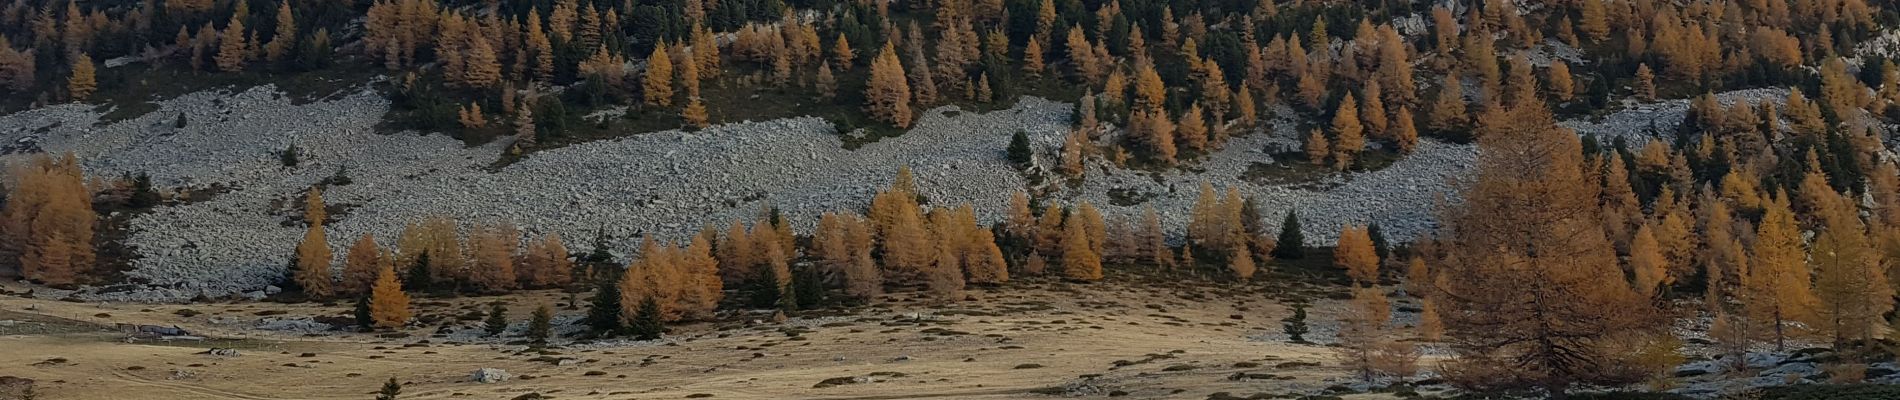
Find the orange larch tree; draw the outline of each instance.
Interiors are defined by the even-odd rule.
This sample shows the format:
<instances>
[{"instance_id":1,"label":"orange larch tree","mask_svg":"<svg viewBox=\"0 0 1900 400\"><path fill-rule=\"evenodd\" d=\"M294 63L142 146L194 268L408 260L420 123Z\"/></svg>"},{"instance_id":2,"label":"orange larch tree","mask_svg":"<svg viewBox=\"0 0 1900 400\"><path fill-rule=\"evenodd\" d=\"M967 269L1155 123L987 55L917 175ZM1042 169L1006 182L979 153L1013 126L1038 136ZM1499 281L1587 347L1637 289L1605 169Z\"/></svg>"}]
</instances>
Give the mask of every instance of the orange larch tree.
<instances>
[{"instance_id":1,"label":"orange larch tree","mask_svg":"<svg viewBox=\"0 0 1900 400\"><path fill-rule=\"evenodd\" d=\"M90 195L76 157L70 154L59 158L41 154L24 163L15 164L9 172L6 188L9 192L4 211L0 211L0 231L5 240L0 242L0 249L5 251L4 263L10 265L17 262L22 276L51 285L68 285L80 282L83 275L92 271L95 258L93 241L96 216L91 206Z\"/></svg>"},{"instance_id":2,"label":"orange larch tree","mask_svg":"<svg viewBox=\"0 0 1900 400\"><path fill-rule=\"evenodd\" d=\"M377 244L372 236L368 234L364 234L350 246L346 254L344 270L341 277L336 286L337 294L358 295L366 293L372 288L377 273L383 268L390 265L386 252Z\"/></svg>"},{"instance_id":3,"label":"orange larch tree","mask_svg":"<svg viewBox=\"0 0 1900 400\"><path fill-rule=\"evenodd\" d=\"M219 70L225 72L234 72L243 69L244 64L248 57L247 52L246 29L242 21L242 16L234 14L219 40L219 51L215 58Z\"/></svg>"},{"instance_id":4,"label":"orange larch tree","mask_svg":"<svg viewBox=\"0 0 1900 400\"><path fill-rule=\"evenodd\" d=\"M406 325L413 313L409 308L410 298L402 289L401 283L397 279L393 267L385 266L379 272L372 289L370 304L372 319L377 327L394 329Z\"/></svg>"},{"instance_id":5,"label":"orange larch tree","mask_svg":"<svg viewBox=\"0 0 1900 400\"><path fill-rule=\"evenodd\" d=\"M1345 270L1355 283L1370 285L1377 283L1379 276L1379 259L1369 235L1367 228L1355 226L1345 226L1339 234L1337 246L1334 252L1334 262L1335 266Z\"/></svg>"},{"instance_id":6,"label":"orange larch tree","mask_svg":"<svg viewBox=\"0 0 1900 400\"><path fill-rule=\"evenodd\" d=\"M1340 104L1333 117L1330 129L1335 139L1331 147L1335 170L1344 170L1352 165L1358 153L1363 150L1365 143L1364 128L1359 120L1357 103L1352 94L1347 94Z\"/></svg>"},{"instance_id":7,"label":"orange larch tree","mask_svg":"<svg viewBox=\"0 0 1900 400\"><path fill-rule=\"evenodd\" d=\"M308 227L302 241L296 248L296 267L295 280L307 296L320 299L330 297L333 293L332 253L327 241L323 225L325 216L324 207L320 189L312 187L306 197L306 222Z\"/></svg>"},{"instance_id":8,"label":"orange larch tree","mask_svg":"<svg viewBox=\"0 0 1900 400\"><path fill-rule=\"evenodd\" d=\"M1080 281L1097 281L1102 279L1102 268L1100 256L1094 249L1089 237L1088 228L1084 227L1089 223L1079 218L1068 218L1067 222L1063 224L1061 246L1063 274L1065 278Z\"/></svg>"},{"instance_id":9,"label":"orange larch tree","mask_svg":"<svg viewBox=\"0 0 1900 400\"><path fill-rule=\"evenodd\" d=\"M898 58L893 45L887 43L878 56L873 60L865 94L868 109L873 116L882 121L888 122L899 127L909 127L912 117L909 103L911 99L910 87L906 80L905 71Z\"/></svg>"},{"instance_id":10,"label":"orange larch tree","mask_svg":"<svg viewBox=\"0 0 1900 400\"><path fill-rule=\"evenodd\" d=\"M518 276L515 270L514 259L519 238L519 231L511 224L503 223L478 227L472 231L469 243L469 256L473 263L470 267L471 282L480 290L487 293L502 293L516 288Z\"/></svg>"},{"instance_id":11,"label":"orange larch tree","mask_svg":"<svg viewBox=\"0 0 1900 400\"><path fill-rule=\"evenodd\" d=\"M1456 255L1456 262L1432 263L1442 269L1437 292L1446 312L1441 314L1456 358L1443 365L1446 375L1476 387L1535 387L1557 397L1579 383L1615 384L1637 381L1644 376L1626 368L1638 354L1606 346L1621 339L1654 338L1669 334L1648 300L1630 289L1599 223L1598 186L1584 170L1578 135L1558 127L1546 107L1534 99L1513 115L1516 123L1495 125L1478 135L1480 151L1475 179L1464 188L1464 203L1446 210L1445 253Z\"/></svg>"},{"instance_id":12,"label":"orange larch tree","mask_svg":"<svg viewBox=\"0 0 1900 400\"><path fill-rule=\"evenodd\" d=\"M657 45L647 59L647 68L643 76L642 95L646 105L659 107L670 107L673 100L673 64L667 52L665 44Z\"/></svg>"},{"instance_id":13,"label":"orange larch tree","mask_svg":"<svg viewBox=\"0 0 1900 400\"><path fill-rule=\"evenodd\" d=\"M67 81L68 94L73 100L84 101L97 90L95 67L89 55L80 54L71 61L71 73ZM25 78L13 78L21 79L25 82L31 82L30 75Z\"/></svg>"},{"instance_id":14,"label":"orange larch tree","mask_svg":"<svg viewBox=\"0 0 1900 400\"><path fill-rule=\"evenodd\" d=\"M1768 203L1756 232L1751 261L1751 279L1746 288L1748 302L1744 304L1754 320L1770 324L1778 350L1785 348L1786 329L1790 326L1789 322L1814 322L1815 308L1819 302L1811 288L1813 269L1808 265L1804 240L1791 210L1788 197L1785 192L1780 192Z\"/></svg>"}]
</instances>

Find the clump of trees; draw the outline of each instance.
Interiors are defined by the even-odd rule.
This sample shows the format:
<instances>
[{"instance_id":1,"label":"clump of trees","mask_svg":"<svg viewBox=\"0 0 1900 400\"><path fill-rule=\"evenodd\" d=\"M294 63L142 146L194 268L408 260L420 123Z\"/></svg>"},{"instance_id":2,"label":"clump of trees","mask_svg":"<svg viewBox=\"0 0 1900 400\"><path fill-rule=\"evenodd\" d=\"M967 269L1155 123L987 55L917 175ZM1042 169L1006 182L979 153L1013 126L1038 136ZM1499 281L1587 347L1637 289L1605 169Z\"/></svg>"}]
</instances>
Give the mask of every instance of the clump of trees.
<instances>
[{"instance_id":1,"label":"clump of trees","mask_svg":"<svg viewBox=\"0 0 1900 400\"><path fill-rule=\"evenodd\" d=\"M86 282L96 275L95 235L94 226L98 216L93 212L92 191L87 186L76 155L57 157L42 154L8 168L6 186L9 190L4 208L0 210L0 236L5 239L0 246L0 265L18 272L20 276L50 285L63 286Z\"/></svg>"}]
</instances>

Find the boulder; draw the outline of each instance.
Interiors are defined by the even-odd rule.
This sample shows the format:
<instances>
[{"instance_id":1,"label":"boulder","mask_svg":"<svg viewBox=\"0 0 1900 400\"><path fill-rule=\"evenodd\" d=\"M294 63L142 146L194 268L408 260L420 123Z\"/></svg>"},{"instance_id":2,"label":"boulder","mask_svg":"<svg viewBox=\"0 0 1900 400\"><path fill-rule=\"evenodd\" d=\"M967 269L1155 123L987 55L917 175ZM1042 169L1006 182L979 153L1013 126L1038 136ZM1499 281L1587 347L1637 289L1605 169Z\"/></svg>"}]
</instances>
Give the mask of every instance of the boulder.
<instances>
[{"instance_id":1,"label":"boulder","mask_svg":"<svg viewBox=\"0 0 1900 400\"><path fill-rule=\"evenodd\" d=\"M512 377L508 372L502 369L492 368L482 368L471 373L470 380L476 382L487 384L497 383L506 381Z\"/></svg>"},{"instance_id":2,"label":"boulder","mask_svg":"<svg viewBox=\"0 0 1900 400\"><path fill-rule=\"evenodd\" d=\"M27 400L35 398L37 395L34 391L34 387L35 381L31 379L9 376L0 376L0 400Z\"/></svg>"},{"instance_id":3,"label":"boulder","mask_svg":"<svg viewBox=\"0 0 1900 400\"><path fill-rule=\"evenodd\" d=\"M1797 362L1783 364L1762 372L1759 376L1770 377L1784 377L1790 375L1802 377L1811 376L1822 373L1821 369L1817 364Z\"/></svg>"}]
</instances>

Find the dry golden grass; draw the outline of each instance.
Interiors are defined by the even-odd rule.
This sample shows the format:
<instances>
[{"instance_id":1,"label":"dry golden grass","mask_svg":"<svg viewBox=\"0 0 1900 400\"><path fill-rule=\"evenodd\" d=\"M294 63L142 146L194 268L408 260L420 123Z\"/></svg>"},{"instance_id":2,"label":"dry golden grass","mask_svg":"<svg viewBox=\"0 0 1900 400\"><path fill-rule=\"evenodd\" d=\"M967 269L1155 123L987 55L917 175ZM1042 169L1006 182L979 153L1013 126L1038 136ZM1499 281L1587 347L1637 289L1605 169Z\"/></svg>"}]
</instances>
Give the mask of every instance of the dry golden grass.
<instances>
[{"instance_id":1,"label":"dry golden grass","mask_svg":"<svg viewBox=\"0 0 1900 400\"><path fill-rule=\"evenodd\" d=\"M714 399L826 398L831 399L939 398L990 399L1048 397L1049 388L1085 386L1091 398L1120 391L1134 398L1207 398L1209 394L1303 393L1350 381L1325 346L1248 341L1248 333L1277 330L1289 310L1253 286L1201 283L1185 277L1180 284L1129 283L1129 278L1089 285L1037 282L968 291L968 299L949 304L896 293L873 307L777 324L764 317L730 317L723 321L675 326L670 345L551 349L580 362L560 367L519 346L445 343L445 338L430 338L426 347L416 345L436 328L411 328L409 338L383 338L375 334L341 333L312 337L249 329L260 311L283 312L285 316L344 316L350 305L285 304L240 302L180 305L84 304L0 296L1 319L22 321L0 331L0 374L35 379L44 398L287 399L365 399L392 376L405 383L403 399L510 399L532 392L563 399L676 399L710 395ZM103 328L114 322L177 325L220 339L209 342L127 344ZM436 300L418 314L454 315L497 299L510 300L517 322L537 303L563 304L565 294L544 292L509 296ZM468 382L469 372L485 367L505 369L516 378L496 385ZM199 354L210 347L237 347L244 355L232 359ZM815 388L831 378L866 378L857 382ZM1235 380L1229 377L1242 372L1274 378ZM1308 321L1333 318L1319 307ZM178 316L180 309L200 310L201 316ZM63 328L26 332L26 326ZM1320 364L1278 367L1293 362ZM809 330L782 328L804 324Z\"/></svg>"}]
</instances>

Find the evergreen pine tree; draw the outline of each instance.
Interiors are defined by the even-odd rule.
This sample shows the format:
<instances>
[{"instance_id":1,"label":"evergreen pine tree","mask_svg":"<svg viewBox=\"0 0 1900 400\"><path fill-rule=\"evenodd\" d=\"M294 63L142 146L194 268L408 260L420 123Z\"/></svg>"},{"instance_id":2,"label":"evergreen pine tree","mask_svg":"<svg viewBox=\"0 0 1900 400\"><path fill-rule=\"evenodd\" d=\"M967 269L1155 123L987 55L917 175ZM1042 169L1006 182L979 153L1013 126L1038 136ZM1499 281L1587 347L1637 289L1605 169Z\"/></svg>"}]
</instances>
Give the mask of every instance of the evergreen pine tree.
<instances>
[{"instance_id":1,"label":"evergreen pine tree","mask_svg":"<svg viewBox=\"0 0 1900 400\"><path fill-rule=\"evenodd\" d=\"M796 293L794 297L797 309L815 309L824 305L827 301L828 292L824 286L822 273L816 267L797 268L793 274L792 292Z\"/></svg>"},{"instance_id":2,"label":"evergreen pine tree","mask_svg":"<svg viewBox=\"0 0 1900 400\"><path fill-rule=\"evenodd\" d=\"M650 297L641 303L628 328L629 334L640 340L656 340L660 338L664 330L660 320L658 304Z\"/></svg>"},{"instance_id":3,"label":"evergreen pine tree","mask_svg":"<svg viewBox=\"0 0 1900 400\"><path fill-rule=\"evenodd\" d=\"M1276 242L1276 247L1272 253L1276 258L1287 259L1299 259L1304 257L1304 240L1299 219L1294 211L1289 211L1286 215Z\"/></svg>"},{"instance_id":4,"label":"evergreen pine tree","mask_svg":"<svg viewBox=\"0 0 1900 400\"><path fill-rule=\"evenodd\" d=\"M553 311L549 306L544 304L539 307L534 311L529 327L529 336L532 341L537 344L545 345L553 335L552 328L552 323Z\"/></svg>"},{"instance_id":5,"label":"evergreen pine tree","mask_svg":"<svg viewBox=\"0 0 1900 400\"><path fill-rule=\"evenodd\" d=\"M368 332L372 330L374 325L374 321L372 311L370 305L370 296L366 295L358 296L353 309L353 316L358 328L358 332Z\"/></svg>"},{"instance_id":6,"label":"evergreen pine tree","mask_svg":"<svg viewBox=\"0 0 1900 400\"><path fill-rule=\"evenodd\" d=\"M396 400L402 389L402 385L392 376L382 387L377 393L378 393L376 400Z\"/></svg>"},{"instance_id":7,"label":"evergreen pine tree","mask_svg":"<svg viewBox=\"0 0 1900 400\"><path fill-rule=\"evenodd\" d=\"M429 254L425 251L417 256L402 282L403 291L420 293L430 290L433 285L428 269L429 261Z\"/></svg>"},{"instance_id":8,"label":"evergreen pine tree","mask_svg":"<svg viewBox=\"0 0 1900 400\"><path fill-rule=\"evenodd\" d=\"M1384 235L1380 226L1377 222L1371 222L1367 228L1367 233L1377 256L1381 261L1388 258L1390 251L1390 247L1389 243Z\"/></svg>"},{"instance_id":9,"label":"evergreen pine tree","mask_svg":"<svg viewBox=\"0 0 1900 400\"><path fill-rule=\"evenodd\" d=\"M506 331L509 324L506 314L507 310L502 302L493 302L484 320L484 330L488 335L497 337Z\"/></svg>"},{"instance_id":10,"label":"evergreen pine tree","mask_svg":"<svg viewBox=\"0 0 1900 400\"><path fill-rule=\"evenodd\" d=\"M1289 341L1293 343L1307 343L1303 336L1309 331L1308 327L1305 322L1307 316L1305 303L1295 303L1293 314L1287 318L1283 320L1283 332L1288 335Z\"/></svg>"},{"instance_id":11,"label":"evergreen pine tree","mask_svg":"<svg viewBox=\"0 0 1900 400\"><path fill-rule=\"evenodd\" d=\"M608 336L622 333L626 329L621 323L621 294L617 283L620 279L614 278L599 278L597 282L597 289L593 297L589 301L590 307L587 315L584 320L591 333L598 336Z\"/></svg>"},{"instance_id":12,"label":"evergreen pine tree","mask_svg":"<svg viewBox=\"0 0 1900 400\"><path fill-rule=\"evenodd\" d=\"M1027 136L1025 132L1019 130L1013 134L1007 149L1007 157L1010 162L1021 165L1030 163L1032 155Z\"/></svg>"},{"instance_id":13,"label":"evergreen pine tree","mask_svg":"<svg viewBox=\"0 0 1900 400\"><path fill-rule=\"evenodd\" d=\"M789 295L781 292L781 288L785 288L790 285L783 285L778 280L776 275L769 264L760 264L756 270L747 279L744 290L747 296L748 302L752 308L765 309L789 306L780 303ZM796 307L794 303L789 307Z\"/></svg>"}]
</instances>

